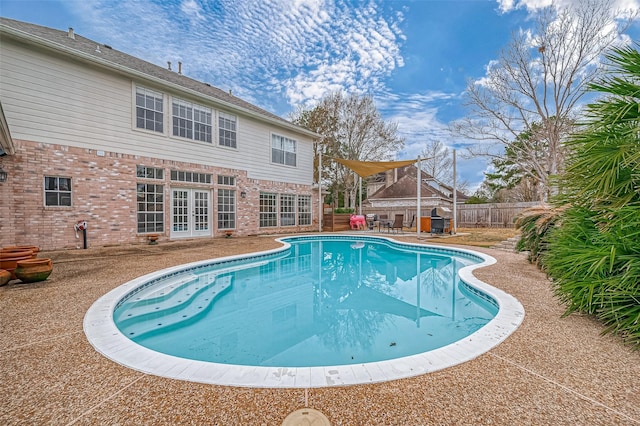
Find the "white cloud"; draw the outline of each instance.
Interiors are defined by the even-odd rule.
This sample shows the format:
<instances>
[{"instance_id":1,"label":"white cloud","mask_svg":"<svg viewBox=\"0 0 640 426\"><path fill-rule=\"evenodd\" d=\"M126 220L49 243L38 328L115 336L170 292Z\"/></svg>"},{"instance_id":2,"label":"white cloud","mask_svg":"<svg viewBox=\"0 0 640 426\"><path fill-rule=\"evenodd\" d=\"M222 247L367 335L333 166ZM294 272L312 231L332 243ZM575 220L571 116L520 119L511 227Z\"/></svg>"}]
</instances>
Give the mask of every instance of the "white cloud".
<instances>
[{"instance_id":1,"label":"white cloud","mask_svg":"<svg viewBox=\"0 0 640 426\"><path fill-rule=\"evenodd\" d=\"M181 11L191 19L197 21L201 21L205 19L201 12L202 12L202 8L196 0L183 0L180 6Z\"/></svg>"},{"instance_id":2,"label":"white cloud","mask_svg":"<svg viewBox=\"0 0 640 426\"><path fill-rule=\"evenodd\" d=\"M518 9L525 9L529 12L534 12L540 9L553 5L559 8L569 7L577 5L585 0L497 0L499 12L508 13ZM611 7L614 10L638 10L640 7L640 2L637 0L612 0Z\"/></svg>"},{"instance_id":3,"label":"white cloud","mask_svg":"<svg viewBox=\"0 0 640 426\"><path fill-rule=\"evenodd\" d=\"M275 0L247 1L223 0L212 2L197 0L181 0L178 6L166 3L160 4L151 0L119 0L116 7L112 0L97 0L90 2L75 0L71 8L83 24L76 29L79 33L159 65L181 61L186 75L224 89L233 89L235 94L268 109L274 109L267 103L278 102L284 94L290 106L316 101L329 91L344 89L362 93L375 91L384 85L380 82L403 64L399 46L404 37L398 24L403 20L402 12L383 13L382 0L370 0L353 4L338 0ZM176 14L176 6L181 13Z\"/></svg>"}]
</instances>

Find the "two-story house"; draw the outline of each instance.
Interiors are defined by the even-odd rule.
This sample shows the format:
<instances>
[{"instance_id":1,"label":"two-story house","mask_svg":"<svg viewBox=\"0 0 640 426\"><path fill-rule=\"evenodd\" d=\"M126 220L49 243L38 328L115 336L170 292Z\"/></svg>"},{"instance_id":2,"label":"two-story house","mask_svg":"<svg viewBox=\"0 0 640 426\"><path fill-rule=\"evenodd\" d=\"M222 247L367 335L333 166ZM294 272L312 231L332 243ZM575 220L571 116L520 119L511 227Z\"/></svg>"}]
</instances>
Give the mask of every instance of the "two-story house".
<instances>
[{"instance_id":1,"label":"two-story house","mask_svg":"<svg viewBox=\"0 0 640 426\"><path fill-rule=\"evenodd\" d=\"M6 172L6 180L0 183L0 245L31 244L50 249L84 246L80 221L87 221L86 236L88 246L145 242L149 235L159 235L159 240L308 231L318 229L318 192L313 183L313 146L319 135L293 124L227 92L183 75L181 64L157 66L74 33L72 29L61 31L0 17L0 171Z\"/></svg>"}]
</instances>

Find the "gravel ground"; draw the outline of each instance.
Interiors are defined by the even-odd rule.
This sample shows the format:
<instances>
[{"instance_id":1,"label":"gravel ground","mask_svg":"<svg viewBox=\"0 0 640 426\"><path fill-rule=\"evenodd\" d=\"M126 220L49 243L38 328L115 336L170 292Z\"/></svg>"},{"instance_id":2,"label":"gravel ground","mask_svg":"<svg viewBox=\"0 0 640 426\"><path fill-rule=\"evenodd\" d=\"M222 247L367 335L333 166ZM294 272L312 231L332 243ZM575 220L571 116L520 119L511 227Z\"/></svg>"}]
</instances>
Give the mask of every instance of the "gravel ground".
<instances>
[{"instance_id":1,"label":"gravel ground","mask_svg":"<svg viewBox=\"0 0 640 426\"><path fill-rule=\"evenodd\" d=\"M96 352L86 340L82 327L85 312L101 295L131 279L162 268L198 260L279 247L272 237L250 237L75 250L40 253L40 257L51 257L55 268L47 281L28 285L14 281L0 289L0 424L104 425L280 425L289 413L307 406L323 413L335 425L640 425L640 353L623 344L617 336L601 335L602 326L590 317L575 315L562 318L563 309L553 297L547 277L527 262L524 255L487 248L467 247L495 256L497 264L474 271L476 277L517 297L527 312L521 326L506 341L472 361L423 376L370 385L307 389L263 389L224 387L179 381L144 374L116 364ZM415 236L397 236L401 241L416 242Z\"/></svg>"}]
</instances>

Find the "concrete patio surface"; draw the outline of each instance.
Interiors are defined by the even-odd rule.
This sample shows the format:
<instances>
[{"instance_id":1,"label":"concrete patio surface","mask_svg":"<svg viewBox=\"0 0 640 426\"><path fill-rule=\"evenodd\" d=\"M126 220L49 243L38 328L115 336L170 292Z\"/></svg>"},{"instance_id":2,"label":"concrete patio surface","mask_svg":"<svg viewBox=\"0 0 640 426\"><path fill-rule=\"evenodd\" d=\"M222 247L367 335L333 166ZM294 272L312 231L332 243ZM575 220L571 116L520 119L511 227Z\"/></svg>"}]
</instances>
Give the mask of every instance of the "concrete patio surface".
<instances>
[{"instance_id":1,"label":"concrete patio surface","mask_svg":"<svg viewBox=\"0 0 640 426\"><path fill-rule=\"evenodd\" d=\"M335 425L640 425L640 353L623 344L620 338L601 334L603 326L588 316L574 315L563 318L564 309L554 298L549 280L522 255L493 249L465 247L495 256L497 264L474 271L476 277L515 296L526 309L522 325L500 345L469 362L422 376L376 384L306 389L261 389L228 387L179 381L143 374L110 361L94 350L83 333L83 317L90 306L102 295L133 278L162 268L200 260L279 247L273 237L248 237L99 248L41 253L38 257L51 257L55 268L47 281L25 285L16 280L0 289L0 425L280 425L289 413L306 406L322 412ZM410 235L392 235L400 241L430 243Z\"/></svg>"}]
</instances>

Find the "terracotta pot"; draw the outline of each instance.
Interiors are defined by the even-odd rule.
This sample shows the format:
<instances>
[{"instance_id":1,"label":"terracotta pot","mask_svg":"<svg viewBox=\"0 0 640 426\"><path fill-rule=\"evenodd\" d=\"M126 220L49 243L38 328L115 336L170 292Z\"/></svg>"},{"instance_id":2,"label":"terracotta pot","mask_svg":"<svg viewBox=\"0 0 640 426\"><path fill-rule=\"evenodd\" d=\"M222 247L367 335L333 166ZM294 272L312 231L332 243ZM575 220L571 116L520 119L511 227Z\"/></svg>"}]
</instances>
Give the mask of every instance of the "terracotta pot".
<instances>
[{"instance_id":1,"label":"terracotta pot","mask_svg":"<svg viewBox=\"0 0 640 426\"><path fill-rule=\"evenodd\" d=\"M8 250L2 249L0 252L0 268L10 272L12 276L12 280L17 278L14 272L17 266L17 262L33 258L33 252L30 250L24 250L18 251L18 249Z\"/></svg>"},{"instance_id":2,"label":"terracotta pot","mask_svg":"<svg viewBox=\"0 0 640 426\"><path fill-rule=\"evenodd\" d=\"M21 280L22 282L27 283L42 281L46 280L51 273L53 268L53 265L51 259L45 258L33 259L21 260L17 262L17 267L14 272L17 278Z\"/></svg>"},{"instance_id":3,"label":"terracotta pot","mask_svg":"<svg viewBox=\"0 0 640 426\"><path fill-rule=\"evenodd\" d=\"M5 285L10 281L12 277L10 272L3 269L0 269L0 286L4 286Z\"/></svg>"},{"instance_id":4,"label":"terracotta pot","mask_svg":"<svg viewBox=\"0 0 640 426\"><path fill-rule=\"evenodd\" d=\"M31 250L33 253L32 258L36 258L38 253L40 250L38 246L28 245L17 245L15 246L10 246L1 248L0 251L4 252L11 251L18 251Z\"/></svg>"}]
</instances>

